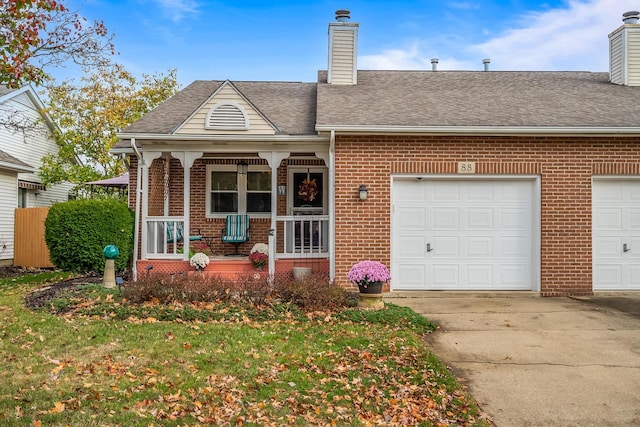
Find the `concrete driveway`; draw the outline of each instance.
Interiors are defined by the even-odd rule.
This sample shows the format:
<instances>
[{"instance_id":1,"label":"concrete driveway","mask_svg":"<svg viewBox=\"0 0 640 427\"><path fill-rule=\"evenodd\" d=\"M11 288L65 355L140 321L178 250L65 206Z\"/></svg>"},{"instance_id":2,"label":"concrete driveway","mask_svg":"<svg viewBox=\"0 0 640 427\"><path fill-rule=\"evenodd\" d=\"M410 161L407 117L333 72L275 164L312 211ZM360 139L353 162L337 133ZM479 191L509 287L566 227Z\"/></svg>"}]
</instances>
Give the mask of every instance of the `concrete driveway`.
<instances>
[{"instance_id":1,"label":"concrete driveway","mask_svg":"<svg viewBox=\"0 0 640 427\"><path fill-rule=\"evenodd\" d=\"M621 297L542 298L528 294L475 294L394 292L385 296L385 301L410 308L440 325L440 329L427 337L435 352L452 369L498 426L640 426L640 294Z\"/></svg>"}]
</instances>

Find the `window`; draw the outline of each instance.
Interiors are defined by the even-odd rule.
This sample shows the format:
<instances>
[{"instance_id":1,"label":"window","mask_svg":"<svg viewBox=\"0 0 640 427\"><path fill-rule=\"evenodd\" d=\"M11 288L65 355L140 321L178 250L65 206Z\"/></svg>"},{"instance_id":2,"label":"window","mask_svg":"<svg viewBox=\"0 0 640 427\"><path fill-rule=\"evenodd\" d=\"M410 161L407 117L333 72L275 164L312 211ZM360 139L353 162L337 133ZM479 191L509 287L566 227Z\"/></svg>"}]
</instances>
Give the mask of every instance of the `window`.
<instances>
[{"instance_id":1,"label":"window","mask_svg":"<svg viewBox=\"0 0 640 427\"><path fill-rule=\"evenodd\" d=\"M207 187L208 191L207 212L207 217L217 217L235 213L261 215L267 216L271 211L271 169L264 166L250 166L247 175L238 175L235 165L207 165Z\"/></svg>"},{"instance_id":2,"label":"window","mask_svg":"<svg viewBox=\"0 0 640 427\"><path fill-rule=\"evenodd\" d=\"M18 206L19 208L23 208L27 207L27 190L24 188L18 188Z\"/></svg>"}]
</instances>

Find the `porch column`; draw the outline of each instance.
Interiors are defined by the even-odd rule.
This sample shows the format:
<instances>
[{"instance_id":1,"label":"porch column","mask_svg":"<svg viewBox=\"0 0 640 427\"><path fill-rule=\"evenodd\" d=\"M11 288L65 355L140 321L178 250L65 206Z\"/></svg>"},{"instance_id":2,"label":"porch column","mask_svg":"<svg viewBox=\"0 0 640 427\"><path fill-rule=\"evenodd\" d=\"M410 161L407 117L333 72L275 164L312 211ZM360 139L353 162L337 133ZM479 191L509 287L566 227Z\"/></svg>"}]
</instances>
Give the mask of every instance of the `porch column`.
<instances>
[{"instance_id":1,"label":"porch column","mask_svg":"<svg viewBox=\"0 0 640 427\"><path fill-rule=\"evenodd\" d=\"M183 251L184 259L189 261L189 248L190 242L189 238L190 234L190 170L195 160L203 156L203 152L171 152L171 156L179 160L183 168L183 183L184 193L183 202L184 224L184 244L185 248Z\"/></svg>"},{"instance_id":2,"label":"porch column","mask_svg":"<svg viewBox=\"0 0 640 427\"><path fill-rule=\"evenodd\" d=\"M149 191L149 172L152 162L156 159L162 156L162 152L150 151L143 151L142 153L142 196L141 219L142 217L141 226L142 228L141 239L142 248L141 255L142 260L147 258L148 237L147 223L148 215Z\"/></svg>"},{"instance_id":3,"label":"porch column","mask_svg":"<svg viewBox=\"0 0 640 427\"><path fill-rule=\"evenodd\" d=\"M269 238L269 255L268 259L269 269L269 275L272 276L275 274L275 263L277 235L277 202L278 198L277 187L277 169L280 165L282 161L290 156L290 152L258 152L259 157L266 160L271 168L271 222Z\"/></svg>"}]
</instances>

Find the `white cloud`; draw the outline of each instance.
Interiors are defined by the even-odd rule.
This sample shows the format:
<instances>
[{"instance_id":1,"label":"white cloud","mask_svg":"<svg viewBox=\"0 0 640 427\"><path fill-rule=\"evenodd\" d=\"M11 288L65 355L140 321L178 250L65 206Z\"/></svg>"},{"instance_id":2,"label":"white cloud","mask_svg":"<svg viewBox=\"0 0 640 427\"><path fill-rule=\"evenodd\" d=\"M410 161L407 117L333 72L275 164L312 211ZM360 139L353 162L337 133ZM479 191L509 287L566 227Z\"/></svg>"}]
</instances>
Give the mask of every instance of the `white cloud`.
<instances>
[{"instance_id":1,"label":"white cloud","mask_svg":"<svg viewBox=\"0 0 640 427\"><path fill-rule=\"evenodd\" d=\"M431 70L432 66L431 61L432 57L425 56L416 43L411 47L407 49L394 49L384 50L381 54L368 55L364 55L358 58L358 68L364 70ZM449 70L465 68L467 64L450 57L445 58L438 58L437 68L440 70Z\"/></svg>"},{"instance_id":2,"label":"white cloud","mask_svg":"<svg viewBox=\"0 0 640 427\"><path fill-rule=\"evenodd\" d=\"M520 27L512 29L486 42L470 46L467 52L477 52L492 59L492 69L513 70L573 70L604 71L608 70L608 34L622 24L622 13L637 8L637 0L598 0L584 1L570 0L565 8L530 14L525 16Z\"/></svg>"},{"instance_id":3,"label":"white cloud","mask_svg":"<svg viewBox=\"0 0 640 427\"><path fill-rule=\"evenodd\" d=\"M522 17L517 26L482 43L460 44L466 41L458 34L452 34L449 40L461 40L458 44L448 44L446 58L441 58L438 68L443 70L452 69L481 70L483 58L491 58L491 70L541 70L608 71L608 34L622 24L622 13L631 10L638 10L638 0L569 0L564 7L526 14ZM430 59L433 55L424 51L421 47L432 45L434 41L424 40L420 41L416 40L405 49L389 49L377 54L359 56L359 69L431 69ZM446 30L442 29L439 36L446 36ZM472 4L462 1L459 5Z\"/></svg>"},{"instance_id":4,"label":"white cloud","mask_svg":"<svg viewBox=\"0 0 640 427\"><path fill-rule=\"evenodd\" d=\"M182 20L186 15L194 14L198 14L198 5L196 1L192 0L155 0L157 4L159 4L163 11L163 15L175 22Z\"/></svg>"}]
</instances>

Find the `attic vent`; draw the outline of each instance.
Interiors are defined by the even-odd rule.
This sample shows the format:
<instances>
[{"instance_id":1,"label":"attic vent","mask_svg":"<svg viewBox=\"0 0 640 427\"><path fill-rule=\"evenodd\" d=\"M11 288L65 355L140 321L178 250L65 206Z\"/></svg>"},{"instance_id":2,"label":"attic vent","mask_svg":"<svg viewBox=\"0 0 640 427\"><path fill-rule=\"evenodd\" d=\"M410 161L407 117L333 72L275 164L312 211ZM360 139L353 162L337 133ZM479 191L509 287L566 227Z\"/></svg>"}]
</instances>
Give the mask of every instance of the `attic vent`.
<instances>
[{"instance_id":1,"label":"attic vent","mask_svg":"<svg viewBox=\"0 0 640 427\"><path fill-rule=\"evenodd\" d=\"M223 104L217 104L213 106L207 115L205 125L205 129L232 130L244 130L248 129L248 117L242 108L236 104L230 103L225 103Z\"/></svg>"}]
</instances>

